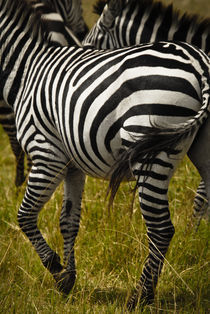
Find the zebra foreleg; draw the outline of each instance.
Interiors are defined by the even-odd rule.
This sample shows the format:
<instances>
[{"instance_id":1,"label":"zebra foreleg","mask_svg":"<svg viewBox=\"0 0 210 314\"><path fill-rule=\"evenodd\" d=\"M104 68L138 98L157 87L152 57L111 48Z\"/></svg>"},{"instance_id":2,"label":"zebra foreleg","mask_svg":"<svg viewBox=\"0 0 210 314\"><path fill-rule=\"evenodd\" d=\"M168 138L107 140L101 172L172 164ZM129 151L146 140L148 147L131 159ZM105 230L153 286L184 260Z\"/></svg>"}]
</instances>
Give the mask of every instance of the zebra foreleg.
<instances>
[{"instance_id":1,"label":"zebra foreleg","mask_svg":"<svg viewBox=\"0 0 210 314\"><path fill-rule=\"evenodd\" d=\"M21 229L25 234L31 242L39 256L44 266L54 275L62 271L63 268L60 263L60 258L49 246L46 242L41 233L37 225L38 215L44 204L48 201L58 185L61 181L63 179L63 175L59 169L57 163L54 168L52 164L47 167L42 164L42 166L37 167L33 164L28 180L28 185L22 203L18 212L18 222Z\"/></svg>"},{"instance_id":2,"label":"zebra foreleg","mask_svg":"<svg viewBox=\"0 0 210 314\"><path fill-rule=\"evenodd\" d=\"M76 237L79 229L81 208L81 202L85 179L85 175L78 169L74 168L69 168L66 175L64 185L64 195L62 213L61 212L60 223L61 232L64 239L64 262L65 270L57 275L55 279L56 279L59 290L68 295L74 284L76 277L76 272L74 250L74 246Z\"/></svg>"},{"instance_id":3,"label":"zebra foreleg","mask_svg":"<svg viewBox=\"0 0 210 314\"><path fill-rule=\"evenodd\" d=\"M16 168L15 185L16 187L20 187L23 183L25 181L24 168L24 156L25 154L16 138L16 131L15 122L12 124L11 122L11 130L10 130L3 125L3 127L7 134L9 138L11 148L15 157L16 161Z\"/></svg>"},{"instance_id":4,"label":"zebra foreleg","mask_svg":"<svg viewBox=\"0 0 210 314\"><path fill-rule=\"evenodd\" d=\"M151 171L146 169L139 170L135 166L134 174L137 178L137 181L141 211L146 223L147 229L147 234L149 245L149 253L139 282L133 294L128 301L127 306L129 310L133 310L138 303L141 306L152 303L153 302L155 289L163 264L164 258L174 233L174 228L170 218L167 195L169 182L174 168L172 163L168 159L167 154L163 153L160 158L156 159L152 167Z\"/></svg>"},{"instance_id":5,"label":"zebra foreleg","mask_svg":"<svg viewBox=\"0 0 210 314\"><path fill-rule=\"evenodd\" d=\"M18 187L22 185L25 180L24 171L24 153L18 141L17 140L17 133L15 121L15 118L13 110L5 101L0 101L0 124L1 122L3 128L9 137L10 145L16 160L16 172L15 183L16 187Z\"/></svg>"},{"instance_id":6,"label":"zebra foreleg","mask_svg":"<svg viewBox=\"0 0 210 314\"><path fill-rule=\"evenodd\" d=\"M11 141L10 141L12 149L16 159L16 172L15 183L16 187L20 187L24 182L26 177L24 173L24 160L25 154L23 150L21 148L18 142L16 140L16 142L12 144Z\"/></svg>"}]
</instances>

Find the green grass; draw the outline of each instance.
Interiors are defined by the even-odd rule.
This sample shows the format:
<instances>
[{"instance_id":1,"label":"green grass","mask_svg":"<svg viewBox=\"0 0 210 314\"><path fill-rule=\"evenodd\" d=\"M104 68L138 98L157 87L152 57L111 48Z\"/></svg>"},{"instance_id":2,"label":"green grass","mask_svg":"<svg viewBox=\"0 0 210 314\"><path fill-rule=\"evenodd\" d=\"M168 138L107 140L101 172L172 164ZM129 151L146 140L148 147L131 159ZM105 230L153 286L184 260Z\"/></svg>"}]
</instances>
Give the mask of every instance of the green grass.
<instances>
[{"instance_id":1,"label":"green grass","mask_svg":"<svg viewBox=\"0 0 210 314\"><path fill-rule=\"evenodd\" d=\"M14 184L15 171L14 160L6 135L0 127L0 200L1 204L0 209L0 313L39 313L44 314L61 313L122 313L129 293L135 285L140 276L143 264L148 252L145 226L141 216L137 199L135 199L133 215L131 215L130 205L132 200L131 185L123 184L117 195L113 208L109 213L105 199L107 183L97 179L87 178L82 205L82 216L80 229L76 245L77 279L75 286L67 300L54 288L54 282L49 273L45 270L31 245L18 228L16 219L17 211L23 196L25 186L17 193ZM176 231L167 254L167 259L159 282L154 305L145 308L144 313L209 313L209 261L210 257L208 244L209 232L209 225L203 220L197 232L192 222L192 204L199 178L196 170L186 158L181 164L171 182L169 194L171 215ZM62 186L60 186L40 215L39 224L44 235L49 243L58 253L62 255L62 238L59 231L59 218L62 201ZM182 1L184 9L187 2L193 11L194 2L196 11L198 7L203 11L203 5L198 5L200 1ZM95 17L87 14L89 26L94 22ZM88 10L92 1L85 0L84 4Z\"/></svg>"}]
</instances>

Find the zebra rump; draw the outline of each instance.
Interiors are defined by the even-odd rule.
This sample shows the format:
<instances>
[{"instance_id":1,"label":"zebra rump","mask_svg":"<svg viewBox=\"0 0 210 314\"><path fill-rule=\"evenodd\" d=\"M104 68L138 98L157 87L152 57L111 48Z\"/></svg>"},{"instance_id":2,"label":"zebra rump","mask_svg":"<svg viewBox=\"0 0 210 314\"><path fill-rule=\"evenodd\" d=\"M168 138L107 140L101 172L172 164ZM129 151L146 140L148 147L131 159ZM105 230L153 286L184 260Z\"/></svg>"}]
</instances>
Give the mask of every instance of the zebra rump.
<instances>
[{"instance_id":1,"label":"zebra rump","mask_svg":"<svg viewBox=\"0 0 210 314\"><path fill-rule=\"evenodd\" d=\"M92 45L99 49L103 49L130 46L137 44L157 41L162 40L176 40L190 43L195 45L210 56L210 17L203 18L196 14L182 13L173 7L173 4L165 5L161 1L147 0L120 0L122 1L112 0L106 1L102 0L98 0L94 7L94 12L100 16L97 22L90 31L82 43ZM194 215L198 216L199 212L201 219L205 212L208 206L207 196L204 181L199 169L203 166L204 162L200 157L199 149L198 145L194 144L193 153L191 149L188 153L188 156L198 170L202 178L197 191L194 202ZM201 142L202 139L199 131L196 136L197 142ZM207 138L209 131L207 127L202 136ZM202 145L206 146L209 141L205 141Z\"/></svg>"},{"instance_id":2,"label":"zebra rump","mask_svg":"<svg viewBox=\"0 0 210 314\"><path fill-rule=\"evenodd\" d=\"M146 165L147 174L146 176L150 176L150 170L157 155L163 152L167 153L168 155L177 154L181 151L177 148L179 143L188 137L193 135L204 122L207 118L210 110L210 101L209 90L204 92L203 93L203 105L200 110L194 118L189 120L186 122L166 128L155 126L144 133L144 136L139 138L135 138L135 141L130 145L128 149L121 153L111 170L111 177L109 182L108 193L110 193L109 206L113 203L116 194L121 182L131 177L132 175L132 168L135 163L141 163L140 174Z\"/></svg>"}]
</instances>

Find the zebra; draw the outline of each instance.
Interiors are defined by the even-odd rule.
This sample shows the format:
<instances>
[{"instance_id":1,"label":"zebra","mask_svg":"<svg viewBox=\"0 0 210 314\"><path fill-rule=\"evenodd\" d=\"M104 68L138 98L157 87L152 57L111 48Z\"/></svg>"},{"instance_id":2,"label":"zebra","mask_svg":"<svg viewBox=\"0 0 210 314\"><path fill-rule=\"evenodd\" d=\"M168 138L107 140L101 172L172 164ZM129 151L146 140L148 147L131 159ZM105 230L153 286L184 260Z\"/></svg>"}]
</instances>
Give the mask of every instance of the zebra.
<instances>
[{"instance_id":1,"label":"zebra","mask_svg":"<svg viewBox=\"0 0 210 314\"><path fill-rule=\"evenodd\" d=\"M50 41L57 45L67 46L72 45L77 45L81 46L80 40L82 40L87 31L87 27L82 17L81 5L81 1L69 0L64 0L60 1L56 0L52 1L44 0L34 0L30 2L39 15L40 13L41 21L45 21L44 22ZM16 172L15 183L16 187L20 187L25 180L24 169L24 153L20 145L17 140L16 135L16 130L15 119L14 114L12 108L7 105L4 101L0 101L0 122L8 136L12 150L16 159ZM31 162L28 158L28 172L31 167Z\"/></svg>"},{"instance_id":2,"label":"zebra","mask_svg":"<svg viewBox=\"0 0 210 314\"><path fill-rule=\"evenodd\" d=\"M43 264L53 276L60 291L68 295L76 281L76 269L74 251L74 246L79 226L81 202L86 175L107 179L110 183L110 200L112 202L122 179L136 180L141 210L146 223L149 242L149 254L134 294L130 296L127 306L130 311L138 302L146 304L152 302L156 285L163 265L165 255L174 232L174 228L170 218L167 193L169 182L178 164L190 147L198 130L208 118L210 108L209 59L205 53L195 47L185 43L163 41L105 51L101 51L88 47L61 47L53 45L45 38L44 27L40 27L40 19L27 0L0 0L0 99L4 98L14 110L16 118L17 136L22 148L32 158L32 166L27 183L27 188L17 215L19 226L31 242ZM60 228L64 241L64 255L62 264L58 254L52 250L43 237L37 225L38 214L62 180L64 183L63 204L60 219ZM204 177L206 187L210 187L210 181L207 173Z\"/></svg>"},{"instance_id":3,"label":"zebra","mask_svg":"<svg viewBox=\"0 0 210 314\"><path fill-rule=\"evenodd\" d=\"M160 40L175 40L187 42L196 46L203 50L206 54L210 54L210 18L202 18L196 14L190 15L186 13L182 15L179 11L174 9L172 4L166 6L159 1L149 0L117 0L108 5L105 0L98 0L94 8L94 12L100 15L99 19L86 36L82 44L92 45L98 49L104 49L117 48L135 45L141 43L153 42Z\"/></svg>"},{"instance_id":4,"label":"zebra","mask_svg":"<svg viewBox=\"0 0 210 314\"><path fill-rule=\"evenodd\" d=\"M80 41L84 39L87 34L89 30L87 25L83 17L82 12L82 5L81 0L59 0L61 1L55 0L54 0L49 1L53 4L56 9L57 12L59 12L66 24L68 28L70 28Z\"/></svg>"},{"instance_id":5,"label":"zebra","mask_svg":"<svg viewBox=\"0 0 210 314\"><path fill-rule=\"evenodd\" d=\"M82 17L81 2L77 2L74 0L38 0L30 0L32 6L33 6L37 13L41 15L41 22L43 22L46 28L46 31L50 40L54 43L59 45L66 46L76 45L81 46L81 41L84 37L84 34L88 31L85 29L83 35L82 30L82 24L86 25ZM81 26L79 27L76 32L75 25ZM68 15L67 12L64 16L65 9L68 10Z\"/></svg>"},{"instance_id":6,"label":"zebra","mask_svg":"<svg viewBox=\"0 0 210 314\"><path fill-rule=\"evenodd\" d=\"M160 1L146 0L127 0L115 1L113 5L108 6L104 0L99 0L95 6L95 13L101 14L97 22L92 28L83 41L83 45L91 45L98 49L104 49L117 48L161 40L175 40L184 41L195 45L210 55L210 18L201 19L198 15L189 15L187 14L181 15L179 11L173 9L173 5L163 5ZM198 223L207 211L207 219L210 214L208 211L208 201L204 181L201 179L194 201L194 210L193 217L197 220L199 217ZM194 144L188 154L189 157L199 171L203 163L201 158L200 151L198 144ZM206 139L208 135L208 129L206 126L204 133ZM197 143L202 141L201 136L199 131ZM206 145L207 141L203 144Z\"/></svg>"}]
</instances>

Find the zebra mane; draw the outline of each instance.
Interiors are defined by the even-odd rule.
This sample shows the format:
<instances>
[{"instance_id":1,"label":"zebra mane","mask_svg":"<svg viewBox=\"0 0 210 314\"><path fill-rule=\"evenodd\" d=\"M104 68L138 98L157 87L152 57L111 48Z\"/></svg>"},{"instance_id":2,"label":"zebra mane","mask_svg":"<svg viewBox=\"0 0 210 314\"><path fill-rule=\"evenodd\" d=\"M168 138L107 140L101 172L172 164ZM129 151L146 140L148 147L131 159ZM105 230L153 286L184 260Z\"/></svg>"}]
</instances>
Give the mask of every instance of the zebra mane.
<instances>
[{"instance_id":1,"label":"zebra mane","mask_svg":"<svg viewBox=\"0 0 210 314\"><path fill-rule=\"evenodd\" d=\"M179 10L173 8L173 4L167 5L163 4L161 1L151 0L141 0L143 1L135 0L126 0L121 2L119 6L119 10L116 6L117 13L116 11L116 16L118 16L123 9L130 5L135 4L141 14L148 9L152 9L154 13L157 12L157 16L162 16L169 24L172 20L174 24L180 23L184 26L193 25L193 27L197 28L201 31L206 30L210 34L210 17L204 18L197 14L193 14L183 13ZM105 6L107 4L111 1L109 0L98 0L93 7L93 13L100 15L102 14Z\"/></svg>"}]
</instances>

